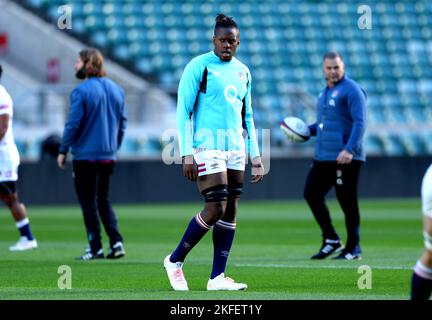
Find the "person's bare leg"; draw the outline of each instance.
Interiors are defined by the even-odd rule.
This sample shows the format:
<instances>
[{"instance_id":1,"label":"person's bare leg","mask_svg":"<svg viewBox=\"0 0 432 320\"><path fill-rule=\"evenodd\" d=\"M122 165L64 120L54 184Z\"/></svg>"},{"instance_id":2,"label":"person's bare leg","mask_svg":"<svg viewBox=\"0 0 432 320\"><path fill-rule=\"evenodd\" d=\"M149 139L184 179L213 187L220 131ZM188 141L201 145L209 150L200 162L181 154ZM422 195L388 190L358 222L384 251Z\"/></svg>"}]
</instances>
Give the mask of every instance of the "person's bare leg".
<instances>
[{"instance_id":1,"label":"person's bare leg","mask_svg":"<svg viewBox=\"0 0 432 320\"><path fill-rule=\"evenodd\" d=\"M16 223L17 222L18 222L26 218L27 218L26 211L24 204L20 203L18 199L17 193L16 192L8 195L2 195L1 198L5 204L9 209Z\"/></svg>"},{"instance_id":2,"label":"person's bare leg","mask_svg":"<svg viewBox=\"0 0 432 320\"><path fill-rule=\"evenodd\" d=\"M217 221L213 227L213 239L214 251L213 266L210 279L213 279L225 271L228 258L235 234L236 226L236 218L238 202L242 192L244 177L244 171L228 169L228 197L225 211L222 217Z\"/></svg>"},{"instance_id":3,"label":"person's bare leg","mask_svg":"<svg viewBox=\"0 0 432 320\"><path fill-rule=\"evenodd\" d=\"M11 213L16 224L16 226L21 236L19 241L13 246L9 248L12 251L21 251L36 248L37 246L36 240L35 240L30 228L30 223L26 213L26 209L24 204L20 203L16 192L10 194L1 196L2 200L9 209Z\"/></svg>"},{"instance_id":4,"label":"person's bare leg","mask_svg":"<svg viewBox=\"0 0 432 320\"><path fill-rule=\"evenodd\" d=\"M430 216L424 215L423 226L423 230L425 242L425 249L422 256L415 266L413 275L412 279L411 290L411 300L428 300L431 295L432 291L432 219Z\"/></svg>"}]
</instances>

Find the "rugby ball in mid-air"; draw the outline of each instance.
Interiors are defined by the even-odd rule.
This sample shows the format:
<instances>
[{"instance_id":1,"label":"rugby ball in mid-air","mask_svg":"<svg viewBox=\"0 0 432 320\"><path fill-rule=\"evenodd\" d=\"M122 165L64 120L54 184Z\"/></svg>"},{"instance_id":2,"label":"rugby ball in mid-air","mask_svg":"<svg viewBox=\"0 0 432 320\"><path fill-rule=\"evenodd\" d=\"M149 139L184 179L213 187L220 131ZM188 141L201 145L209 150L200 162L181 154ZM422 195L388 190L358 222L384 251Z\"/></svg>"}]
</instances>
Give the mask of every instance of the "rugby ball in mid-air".
<instances>
[{"instance_id":1,"label":"rugby ball in mid-air","mask_svg":"<svg viewBox=\"0 0 432 320\"><path fill-rule=\"evenodd\" d=\"M285 117L280 123L280 127L281 129L291 141L296 142L305 142L309 140L310 136L310 132L309 128L304 121L296 117Z\"/></svg>"}]
</instances>

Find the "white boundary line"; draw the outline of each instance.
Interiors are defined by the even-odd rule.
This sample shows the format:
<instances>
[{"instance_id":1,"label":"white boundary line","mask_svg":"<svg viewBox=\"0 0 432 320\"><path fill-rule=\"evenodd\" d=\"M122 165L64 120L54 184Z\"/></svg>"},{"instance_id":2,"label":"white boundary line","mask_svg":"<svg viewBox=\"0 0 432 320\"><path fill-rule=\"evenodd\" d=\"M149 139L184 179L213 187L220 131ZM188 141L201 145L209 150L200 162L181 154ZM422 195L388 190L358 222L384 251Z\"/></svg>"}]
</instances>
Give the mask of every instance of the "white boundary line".
<instances>
[{"instance_id":1,"label":"white boundary line","mask_svg":"<svg viewBox=\"0 0 432 320\"><path fill-rule=\"evenodd\" d=\"M238 263L233 265L237 267L249 267L272 268L286 268L293 269L297 268L306 269L357 269L361 264L349 266L333 265L320 265L322 266L316 265L317 266L309 265L296 265L274 264L246 264ZM376 266L370 265L371 269L386 270L412 270L414 266L413 267L395 266Z\"/></svg>"}]
</instances>

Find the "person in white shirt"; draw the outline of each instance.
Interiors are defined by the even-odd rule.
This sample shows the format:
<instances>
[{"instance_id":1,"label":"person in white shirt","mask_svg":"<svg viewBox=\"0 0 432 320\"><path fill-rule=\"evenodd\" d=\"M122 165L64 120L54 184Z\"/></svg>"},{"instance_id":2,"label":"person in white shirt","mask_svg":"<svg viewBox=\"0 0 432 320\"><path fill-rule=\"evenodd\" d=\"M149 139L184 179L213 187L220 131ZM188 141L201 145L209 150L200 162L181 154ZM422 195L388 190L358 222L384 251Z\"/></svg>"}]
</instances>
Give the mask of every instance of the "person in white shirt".
<instances>
[{"instance_id":1,"label":"person in white shirt","mask_svg":"<svg viewBox=\"0 0 432 320\"><path fill-rule=\"evenodd\" d=\"M424 251L422 255L414 267L411 285L411 300L416 301L421 301L428 300L432 293L432 165L430 165L423 177L421 188L422 209L424 218L423 221Z\"/></svg>"},{"instance_id":2,"label":"person in white shirt","mask_svg":"<svg viewBox=\"0 0 432 320\"><path fill-rule=\"evenodd\" d=\"M0 198L10 210L20 233L20 237L16 244L9 248L10 251L23 251L37 248L37 242L30 229L29 219L28 219L25 206L19 200L16 185L18 178L18 167L20 163L20 157L14 139L12 130L13 104L11 97L4 87L0 83ZM2 74L2 67L0 64L0 79Z\"/></svg>"}]
</instances>

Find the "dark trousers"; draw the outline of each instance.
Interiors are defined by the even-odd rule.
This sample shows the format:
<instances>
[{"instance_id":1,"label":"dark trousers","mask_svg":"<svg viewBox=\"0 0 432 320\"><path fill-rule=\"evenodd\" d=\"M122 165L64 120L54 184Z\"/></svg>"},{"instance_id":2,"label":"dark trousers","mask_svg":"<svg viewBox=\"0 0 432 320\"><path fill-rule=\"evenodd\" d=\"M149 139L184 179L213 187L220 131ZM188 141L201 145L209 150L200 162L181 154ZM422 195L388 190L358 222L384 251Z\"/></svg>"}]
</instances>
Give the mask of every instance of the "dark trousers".
<instances>
[{"instance_id":1,"label":"dark trousers","mask_svg":"<svg viewBox=\"0 0 432 320\"><path fill-rule=\"evenodd\" d=\"M357 188L362 161L353 161L349 164L340 165L335 162L325 161L314 161L311 169L307 177L304 192L304 197L313 213L313 214L321 229L322 233L324 239L337 239L339 238L332 224L329 210L326 204L325 197L331 188L335 186L336 196L339 203L345 216L345 223L347 231L347 236L346 249L349 253L354 251L360 253L360 216L358 203Z\"/></svg>"},{"instance_id":2,"label":"dark trousers","mask_svg":"<svg viewBox=\"0 0 432 320\"><path fill-rule=\"evenodd\" d=\"M101 231L99 216L102 221L105 230L110 240L110 246L113 246L117 241L122 241L122 237L119 232L117 218L108 198L109 194L109 188L110 176L113 174L114 162L101 162L79 161L73 161L74 182L76 191L81 207L83 213L84 221L91 249L93 254L102 248Z\"/></svg>"}]
</instances>

